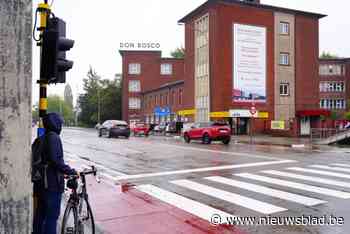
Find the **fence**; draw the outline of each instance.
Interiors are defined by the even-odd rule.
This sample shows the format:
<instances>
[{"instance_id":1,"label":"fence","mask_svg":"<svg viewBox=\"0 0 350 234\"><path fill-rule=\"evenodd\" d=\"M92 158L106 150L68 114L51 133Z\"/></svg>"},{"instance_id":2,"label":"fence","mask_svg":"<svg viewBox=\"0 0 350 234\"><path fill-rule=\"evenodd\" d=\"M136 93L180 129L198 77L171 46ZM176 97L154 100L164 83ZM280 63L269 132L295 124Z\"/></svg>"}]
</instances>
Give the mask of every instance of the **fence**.
<instances>
[{"instance_id":1,"label":"fence","mask_svg":"<svg viewBox=\"0 0 350 234\"><path fill-rule=\"evenodd\" d=\"M315 142L323 140L336 135L343 132L348 131L348 129L327 128L326 128L313 128L311 129L310 140L311 142Z\"/></svg>"}]
</instances>

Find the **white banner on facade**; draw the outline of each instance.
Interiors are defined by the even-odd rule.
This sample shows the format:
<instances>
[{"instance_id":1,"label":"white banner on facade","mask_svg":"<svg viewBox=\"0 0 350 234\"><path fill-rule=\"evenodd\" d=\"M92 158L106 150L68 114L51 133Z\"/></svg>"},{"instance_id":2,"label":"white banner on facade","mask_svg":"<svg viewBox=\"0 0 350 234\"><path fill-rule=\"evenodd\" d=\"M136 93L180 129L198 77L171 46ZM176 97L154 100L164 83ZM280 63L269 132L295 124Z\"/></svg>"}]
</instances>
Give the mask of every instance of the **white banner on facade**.
<instances>
[{"instance_id":1,"label":"white banner on facade","mask_svg":"<svg viewBox=\"0 0 350 234\"><path fill-rule=\"evenodd\" d=\"M258 112L256 112L253 116L250 111L251 110L240 109L236 109L238 110L231 110L229 111L230 117L235 118L249 118L253 117L257 118L258 116Z\"/></svg>"},{"instance_id":2,"label":"white banner on facade","mask_svg":"<svg viewBox=\"0 0 350 234\"><path fill-rule=\"evenodd\" d=\"M233 28L233 94L232 92L233 102L266 102L266 28L262 27L238 24L234 24Z\"/></svg>"}]
</instances>

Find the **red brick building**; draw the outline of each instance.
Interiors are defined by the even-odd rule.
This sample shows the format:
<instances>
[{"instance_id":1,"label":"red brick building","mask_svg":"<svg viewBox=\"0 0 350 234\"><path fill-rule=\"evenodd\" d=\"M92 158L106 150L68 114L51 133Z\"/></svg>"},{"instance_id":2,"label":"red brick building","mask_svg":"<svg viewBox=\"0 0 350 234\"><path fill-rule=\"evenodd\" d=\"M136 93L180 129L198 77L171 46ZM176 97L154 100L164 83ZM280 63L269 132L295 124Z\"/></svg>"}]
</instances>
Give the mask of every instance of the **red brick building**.
<instances>
[{"instance_id":1,"label":"red brick building","mask_svg":"<svg viewBox=\"0 0 350 234\"><path fill-rule=\"evenodd\" d=\"M123 119L130 122L137 122L158 123L168 121L182 121L181 117L178 116L178 112L182 110L186 107L184 93L184 60L172 58L161 58L161 51L131 51L121 50L123 65L123 81L122 85L123 89L122 113ZM165 108L171 112L167 115L156 112L157 107L164 109Z\"/></svg>"},{"instance_id":2,"label":"red brick building","mask_svg":"<svg viewBox=\"0 0 350 234\"><path fill-rule=\"evenodd\" d=\"M350 95L350 58L338 58L334 59L319 59L319 81L320 103L320 108L333 112L335 118L339 120L344 120L345 118L344 114L348 111L349 107Z\"/></svg>"},{"instance_id":3,"label":"red brick building","mask_svg":"<svg viewBox=\"0 0 350 234\"><path fill-rule=\"evenodd\" d=\"M140 105L140 110L130 109L130 98L147 96L148 100L154 98L154 92L162 92L172 87L172 82L179 81L184 82L175 87L181 87L183 94L183 100L181 105L171 111L179 116L187 116L179 120L204 122L219 118L227 120L237 134L245 134L249 131L252 120L254 121L254 132L273 132L283 135L310 135L310 128L320 126L320 116L326 113L319 108L318 58L319 52L319 19L326 15L306 12L260 4L260 1L217 0L209 0L178 21L185 25L185 60L160 59L160 52L139 52L121 51L123 58L123 84L125 97L123 103L123 116L125 120L138 119L144 119L151 114L152 107L147 100L144 108ZM160 77L160 66L165 60L178 65L177 75L173 75L169 78ZM141 81L141 88L139 93L128 93L128 81L138 77ZM143 69L142 75L136 75L130 74L130 63L139 63ZM254 106L257 112L252 119L252 115L249 111ZM155 106L160 105L154 100Z\"/></svg>"}]
</instances>

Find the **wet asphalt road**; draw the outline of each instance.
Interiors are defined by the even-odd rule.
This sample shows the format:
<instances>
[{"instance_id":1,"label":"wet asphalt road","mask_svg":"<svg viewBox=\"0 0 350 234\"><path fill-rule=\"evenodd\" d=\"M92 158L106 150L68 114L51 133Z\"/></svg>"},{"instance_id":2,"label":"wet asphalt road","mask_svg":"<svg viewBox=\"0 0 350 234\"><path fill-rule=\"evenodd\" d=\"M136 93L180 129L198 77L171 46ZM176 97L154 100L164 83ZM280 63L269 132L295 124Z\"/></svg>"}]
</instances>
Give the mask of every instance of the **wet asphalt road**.
<instances>
[{"instance_id":1,"label":"wet asphalt road","mask_svg":"<svg viewBox=\"0 0 350 234\"><path fill-rule=\"evenodd\" d=\"M174 138L153 136L148 138L138 137L130 137L130 139L117 139L99 138L93 129L70 128L64 130L62 135L66 159L78 161L85 165L92 163L97 165L102 176L114 182L130 183L136 186L151 185L182 196L230 214L242 217L248 216L257 217L267 216L278 217L293 217L310 216L317 217L334 215L339 218L344 217L345 225L314 225L302 226L298 225L240 226L249 233L329 233L333 234L342 233L350 233L350 203L350 155L347 149L327 148L320 150L299 149L271 146L253 146L242 144L232 144L228 146L220 144L204 145L199 142L188 144Z\"/></svg>"}]
</instances>

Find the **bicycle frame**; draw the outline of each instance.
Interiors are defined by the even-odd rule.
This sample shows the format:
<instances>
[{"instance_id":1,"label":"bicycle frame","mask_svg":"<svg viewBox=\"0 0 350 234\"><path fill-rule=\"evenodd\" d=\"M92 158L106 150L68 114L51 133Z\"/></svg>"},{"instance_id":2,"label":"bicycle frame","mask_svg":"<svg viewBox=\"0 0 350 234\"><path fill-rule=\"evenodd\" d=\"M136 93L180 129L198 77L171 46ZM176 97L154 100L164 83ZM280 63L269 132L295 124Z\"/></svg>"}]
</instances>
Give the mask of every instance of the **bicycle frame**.
<instances>
[{"instance_id":1,"label":"bicycle frame","mask_svg":"<svg viewBox=\"0 0 350 234\"><path fill-rule=\"evenodd\" d=\"M68 207L73 207L75 213L74 220L76 220L74 223L74 229L71 230L77 230L77 233L84 233L84 226L79 226L87 220L91 220L91 222L93 233L95 233L94 220L91 208L88 201L88 196L85 175L92 174L96 176L97 170L92 165L92 170L85 170L80 172L80 176L75 175L73 176L68 176L69 180L72 180L73 185L72 183L69 187L71 190L67 204L66 211ZM64 231L65 225L66 210L65 212L62 227ZM85 215L85 207L83 210L83 206L84 202L86 205L87 212ZM77 179L79 181L77 184Z\"/></svg>"}]
</instances>

